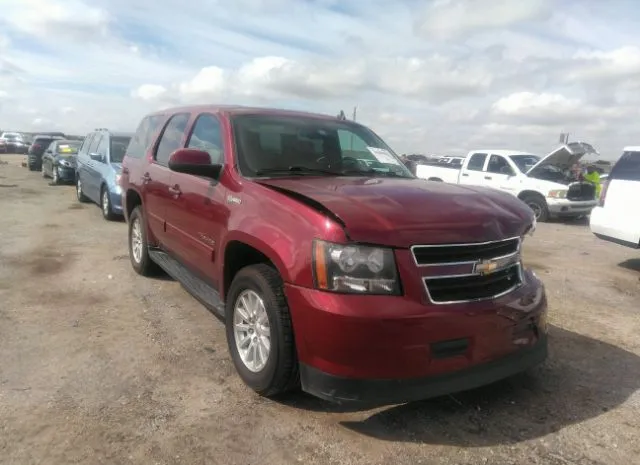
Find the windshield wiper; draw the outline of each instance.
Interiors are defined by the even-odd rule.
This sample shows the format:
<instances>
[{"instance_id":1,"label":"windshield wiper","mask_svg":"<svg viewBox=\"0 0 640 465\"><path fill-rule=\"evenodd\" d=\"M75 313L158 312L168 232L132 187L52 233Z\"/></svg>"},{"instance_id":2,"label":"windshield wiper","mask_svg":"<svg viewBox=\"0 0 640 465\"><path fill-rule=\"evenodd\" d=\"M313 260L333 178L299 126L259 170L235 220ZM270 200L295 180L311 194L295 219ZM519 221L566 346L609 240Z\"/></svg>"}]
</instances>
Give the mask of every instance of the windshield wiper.
<instances>
[{"instance_id":1,"label":"windshield wiper","mask_svg":"<svg viewBox=\"0 0 640 465\"><path fill-rule=\"evenodd\" d=\"M280 167L272 168L267 168L256 171L255 175L259 176L271 174L311 174L309 175L320 174L330 176L342 176L342 173L334 171L318 168L314 168L302 166L294 165L296 166L290 166L287 168Z\"/></svg>"}]
</instances>

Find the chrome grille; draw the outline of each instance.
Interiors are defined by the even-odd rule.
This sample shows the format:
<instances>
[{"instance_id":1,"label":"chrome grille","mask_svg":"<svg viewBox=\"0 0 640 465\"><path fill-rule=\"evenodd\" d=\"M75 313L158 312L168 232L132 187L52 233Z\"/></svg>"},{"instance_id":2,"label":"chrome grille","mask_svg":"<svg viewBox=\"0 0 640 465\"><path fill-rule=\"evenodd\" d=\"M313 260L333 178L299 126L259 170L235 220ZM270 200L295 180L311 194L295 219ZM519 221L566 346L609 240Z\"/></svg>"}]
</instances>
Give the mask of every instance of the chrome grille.
<instances>
[{"instance_id":1,"label":"chrome grille","mask_svg":"<svg viewBox=\"0 0 640 465\"><path fill-rule=\"evenodd\" d=\"M504 240L479 243L432 245L420 245L410 248L416 264L424 270L423 280L427 294L432 303L445 304L485 300L500 297L518 288L523 283L520 255L521 238L510 238Z\"/></svg>"}]
</instances>

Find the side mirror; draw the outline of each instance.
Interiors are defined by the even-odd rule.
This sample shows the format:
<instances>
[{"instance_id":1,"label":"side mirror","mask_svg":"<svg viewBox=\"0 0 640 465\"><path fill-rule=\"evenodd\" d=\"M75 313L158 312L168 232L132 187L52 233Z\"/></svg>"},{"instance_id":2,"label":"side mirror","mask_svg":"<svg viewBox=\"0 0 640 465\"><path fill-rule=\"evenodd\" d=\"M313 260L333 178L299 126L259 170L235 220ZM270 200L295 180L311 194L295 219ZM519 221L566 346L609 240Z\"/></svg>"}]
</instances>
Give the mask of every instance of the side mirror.
<instances>
[{"instance_id":1,"label":"side mirror","mask_svg":"<svg viewBox=\"0 0 640 465\"><path fill-rule=\"evenodd\" d=\"M223 166L219 164L212 164L210 155L205 151L195 149L183 148L175 151L169 156L168 166L170 170L181 173L205 177L213 179L217 179Z\"/></svg>"},{"instance_id":2,"label":"side mirror","mask_svg":"<svg viewBox=\"0 0 640 465\"><path fill-rule=\"evenodd\" d=\"M105 159L104 155L96 153L90 153L89 155L92 160L100 162L104 162Z\"/></svg>"}]
</instances>

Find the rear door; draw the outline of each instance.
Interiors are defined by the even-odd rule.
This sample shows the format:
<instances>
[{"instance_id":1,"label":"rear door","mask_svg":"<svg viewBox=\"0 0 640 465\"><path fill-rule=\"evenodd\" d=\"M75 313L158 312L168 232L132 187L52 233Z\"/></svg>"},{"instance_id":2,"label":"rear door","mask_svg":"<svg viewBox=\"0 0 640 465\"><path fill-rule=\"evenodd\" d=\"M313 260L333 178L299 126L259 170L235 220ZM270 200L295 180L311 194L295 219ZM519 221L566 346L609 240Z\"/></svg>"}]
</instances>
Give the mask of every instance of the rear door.
<instances>
[{"instance_id":1,"label":"rear door","mask_svg":"<svg viewBox=\"0 0 640 465\"><path fill-rule=\"evenodd\" d=\"M160 128L165 119L164 115L158 114L144 117L138 126L135 133L127 147L125 156L122 164L121 183L126 189L123 193L123 201L125 205L127 201L127 191L130 189L137 191L143 198L145 189L144 178L143 174L148 171L149 164L152 158L150 146L156 138L156 134ZM129 212L125 209L125 213L127 216Z\"/></svg>"},{"instance_id":2,"label":"rear door","mask_svg":"<svg viewBox=\"0 0 640 465\"><path fill-rule=\"evenodd\" d=\"M608 178L604 203L605 219L604 226L608 230L603 233L622 241L634 244L640 244L640 211L637 207L640 196L640 150L638 151L625 151L622 156L614 166Z\"/></svg>"},{"instance_id":3,"label":"rear door","mask_svg":"<svg viewBox=\"0 0 640 465\"><path fill-rule=\"evenodd\" d=\"M168 204L173 201L169 188L171 179L171 173L168 167L168 162L170 154L177 149L183 147L186 140L186 131L190 117L190 113L178 113L169 118L153 148L153 158L142 174L143 194L143 199L149 227L156 240L168 251L174 253L175 240L171 242L166 233L166 216Z\"/></svg>"},{"instance_id":4,"label":"rear door","mask_svg":"<svg viewBox=\"0 0 640 465\"><path fill-rule=\"evenodd\" d=\"M99 168L99 162L93 159L92 155L96 154L102 141L105 136L96 132L89 147L85 161L82 181L84 194L97 204L100 200L100 194L99 189L100 187L97 180L97 175Z\"/></svg>"},{"instance_id":5,"label":"rear door","mask_svg":"<svg viewBox=\"0 0 640 465\"><path fill-rule=\"evenodd\" d=\"M84 184L86 177L87 179L87 166L89 159L89 148L91 145L94 137L94 133L89 133L85 138L78 152L77 159L77 163L76 174L80 182ZM83 186L83 192L84 190L84 185Z\"/></svg>"},{"instance_id":6,"label":"rear door","mask_svg":"<svg viewBox=\"0 0 640 465\"><path fill-rule=\"evenodd\" d=\"M486 175L484 171L488 156L487 153L474 153L470 155L468 162L460 171L460 177L459 182L460 184L475 185L486 185L488 180L484 179Z\"/></svg>"},{"instance_id":7,"label":"rear door","mask_svg":"<svg viewBox=\"0 0 640 465\"><path fill-rule=\"evenodd\" d=\"M223 186L217 181L188 174L171 172L171 183L175 193L168 204L166 220L167 230L167 238L173 251L178 254L182 263L218 289L220 281L215 269L221 269L217 265L219 247L228 216L228 208L224 200L225 194ZM187 147L200 149L209 153L213 164L224 164L224 152L221 122L216 115L209 113L201 113L195 120L186 143Z\"/></svg>"}]
</instances>

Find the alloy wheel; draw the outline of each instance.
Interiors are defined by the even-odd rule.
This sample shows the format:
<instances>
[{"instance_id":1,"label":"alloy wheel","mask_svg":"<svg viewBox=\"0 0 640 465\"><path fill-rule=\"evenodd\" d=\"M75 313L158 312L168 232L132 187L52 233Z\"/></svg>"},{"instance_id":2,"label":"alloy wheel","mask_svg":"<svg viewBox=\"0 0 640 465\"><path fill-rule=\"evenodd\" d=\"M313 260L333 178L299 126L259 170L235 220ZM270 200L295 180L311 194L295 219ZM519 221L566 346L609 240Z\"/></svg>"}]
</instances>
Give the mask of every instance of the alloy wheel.
<instances>
[{"instance_id":1,"label":"alloy wheel","mask_svg":"<svg viewBox=\"0 0 640 465\"><path fill-rule=\"evenodd\" d=\"M244 290L236 300L233 312L233 324L235 344L241 360L246 368L253 373L257 373L264 369L269 359L271 348L271 337L269 320L263 299L254 290Z\"/></svg>"}]
</instances>

